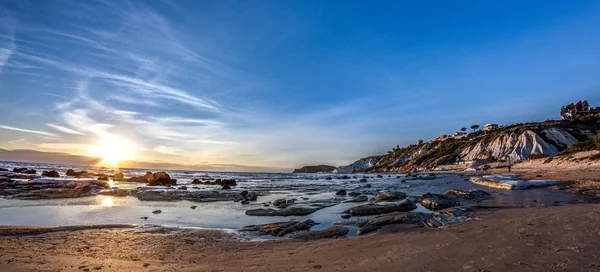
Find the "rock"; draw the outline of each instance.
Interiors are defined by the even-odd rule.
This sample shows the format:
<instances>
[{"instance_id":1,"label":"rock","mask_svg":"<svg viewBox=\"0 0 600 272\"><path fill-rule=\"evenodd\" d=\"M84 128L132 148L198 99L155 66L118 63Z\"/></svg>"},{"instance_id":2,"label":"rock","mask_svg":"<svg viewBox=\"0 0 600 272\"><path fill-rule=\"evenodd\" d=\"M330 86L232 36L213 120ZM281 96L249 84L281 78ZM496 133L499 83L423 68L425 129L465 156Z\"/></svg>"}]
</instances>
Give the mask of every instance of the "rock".
<instances>
[{"instance_id":1,"label":"rock","mask_svg":"<svg viewBox=\"0 0 600 272\"><path fill-rule=\"evenodd\" d=\"M107 176L100 176L102 177L98 177L97 180L109 181L109 177Z\"/></svg>"},{"instance_id":2,"label":"rock","mask_svg":"<svg viewBox=\"0 0 600 272\"><path fill-rule=\"evenodd\" d=\"M459 205L459 203L453 199L453 198L438 194L426 193L421 196L421 202L424 207L430 210L434 211L443 209Z\"/></svg>"},{"instance_id":3,"label":"rock","mask_svg":"<svg viewBox=\"0 0 600 272\"><path fill-rule=\"evenodd\" d=\"M145 220L146 220L149 218L146 216L142 217L139 218Z\"/></svg>"},{"instance_id":4,"label":"rock","mask_svg":"<svg viewBox=\"0 0 600 272\"><path fill-rule=\"evenodd\" d=\"M320 209L319 208L299 207L289 207L287 208L278 210L272 209L261 209L247 210L244 214L251 216L298 216L309 215Z\"/></svg>"},{"instance_id":5,"label":"rock","mask_svg":"<svg viewBox=\"0 0 600 272\"><path fill-rule=\"evenodd\" d=\"M110 187L107 182L94 180L66 180L44 179L33 179L33 180L14 182L4 182L0 183L0 196L8 196L19 199L43 199L66 198L75 198L79 197L92 196L97 194L104 189L109 189Z\"/></svg>"},{"instance_id":6,"label":"rock","mask_svg":"<svg viewBox=\"0 0 600 272\"><path fill-rule=\"evenodd\" d=\"M347 194L349 195L347 196L355 197L361 194L358 192L351 192Z\"/></svg>"},{"instance_id":7,"label":"rock","mask_svg":"<svg viewBox=\"0 0 600 272\"><path fill-rule=\"evenodd\" d=\"M77 172L72 169L68 169L65 174L66 176L75 177L93 177L94 175L95 174L85 171L81 171Z\"/></svg>"},{"instance_id":8,"label":"rock","mask_svg":"<svg viewBox=\"0 0 600 272\"><path fill-rule=\"evenodd\" d=\"M246 205L246 204L250 204L250 201L248 200L243 200L242 199L241 204ZM268 206L269 205L265 206L268 207Z\"/></svg>"},{"instance_id":9,"label":"rock","mask_svg":"<svg viewBox=\"0 0 600 272\"><path fill-rule=\"evenodd\" d=\"M268 234L274 236L284 236L291 233L306 230L308 230L316 224L313 220L306 220L298 223L298 221L281 222L259 225L253 225L244 227L241 231L257 231L262 234Z\"/></svg>"},{"instance_id":10,"label":"rock","mask_svg":"<svg viewBox=\"0 0 600 272\"><path fill-rule=\"evenodd\" d=\"M325 180L332 180L332 177L326 177Z\"/></svg>"},{"instance_id":11,"label":"rock","mask_svg":"<svg viewBox=\"0 0 600 272\"><path fill-rule=\"evenodd\" d=\"M189 207L194 210L198 207L194 205L194 206Z\"/></svg>"},{"instance_id":12,"label":"rock","mask_svg":"<svg viewBox=\"0 0 600 272\"><path fill-rule=\"evenodd\" d=\"M384 192L373 197L370 202L375 203L383 201L395 201L404 199L408 196L405 193L401 192Z\"/></svg>"},{"instance_id":13,"label":"rock","mask_svg":"<svg viewBox=\"0 0 600 272\"><path fill-rule=\"evenodd\" d=\"M367 184L363 187L366 188L370 188L373 186L371 184Z\"/></svg>"},{"instance_id":14,"label":"rock","mask_svg":"<svg viewBox=\"0 0 600 272\"><path fill-rule=\"evenodd\" d=\"M286 199L278 199L274 201L271 203L275 206L282 206L280 205L285 204L287 203Z\"/></svg>"},{"instance_id":15,"label":"rock","mask_svg":"<svg viewBox=\"0 0 600 272\"><path fill-rule=\"evenodd\" d=\"M123 173L119 172L118 172L114 174L113 179L115 181L123 181L125 180L124 177Z\"/></svg>"},{"instance_id":16,"label":"rock","mask_svg":"<svg viewBox=\"0 0 600 272\"><path fill-rule=\"evenodd\" d=\"M226 179L220 180L218 179L214 181L217 185L228 186L237 186L237 184L235 180L231 179Z\"/></svg>"},{"instance_id":17,"label":"rock","mask_svg":"<svg viewBox=\"0 0 600 272\"><path fill-rule=\"evenodd\" d=\"M180 190L187 190L188 189L187 186L180 186L180 187L176 189Z\"/></svg>"},{"instance_id":18,"label":"rock","mask_svg":"<svg viewBox=\"0 0 600 272\"><path fill-rule=\"evenodd\" d=\"M346 175L343 176L339 178L345 180L347 179L350 179L350 177Z\"/></svg>"},{"instance_id":19,"label":"rock","mask_svg":"<svg viewBox=\"0 0 600 272\"><path fill-rule=\"evenodd\" d=\"M425 225L425 221L426 221L433 216L431 214L419 213L411 213L396 212L394 213L388 214L376 217L368 220L359 230L358 234L363 235L377 230L384 226L394 224L403 224L403 228L410 228L421 227Z\"/></svg>"},{"instance_id":20,"label":"rock","mask_svg":"<svg viewBox=\"0 0 600 272\"><path fill-rule=\"evenodd\" d=\"M158 172L154 173L148 172L144 176L132 177L126 180L130 182L147 183L149 187L150 186L161 186L176 185L176 180L170 178L170 177L166 172L162 171L163 172Z\"/></svg>"},{"instance_id":21,"label":"rock","mask_svg":"<svg viewBox=\"0 0 600 272\"><path fill-rule=\"evenodd\" d=\"M224 190L230 190L231 188L231 187L227 185L223 185L222 188Z\"/></svg>"},{"instance_id":22,"label":"rock","mask_svg":"<svg viewBox=\"0 0 600 272\"><path fill-rule=\"evenodd\" d=\"M344 201L345 202L364 202L368 201L368 196L364 195L360 195L352 199Z\"/></svg>"},{"instance_id":23,"label":"rock","mask_svg":"<svg viewBox=\"0 0 600 272\"><path fill-rule=\"evenodd\" d=\"M287 204L293 204L298 200L294 198L295 199L291 199L287 200Z\"/></svg>"},{"instance_id":24,"label":"rock","mask_svg":"<svg viewBox=\"0 0 600 272\"><path fill-rule=\"evenodd\" d=\"M404 179L403 179L399 182L404 183L407 181Z\"/></svg>"},{"instance_id":25,"label":"rock","mask_svg":"<svg viewBox=\"0 0 600 272\"><path fill-rule=\"evenodd\" d=\"M192 182L192 184L203 184L203 182L202 181L198 179L194 179Z\"/></svg>"},{"instance_id":26,"label":"rock","mask_svg":"<svg viewBox=\"0 0 600 272\"><path fill-rule=\"evenodd\" d=\"M382 205L376 204L368 204L355 207L349 209L343 212L349 214L354 216L375 215L396 212L404 212L413 210L417 208L414 202L406 199L398 203Z\"/></svg>"},{"instance_id":27,"label":"rock","mask_svg":"<svg viewBox=\"0 0 600 272\"><path fill-rule=\"evenodd\" d=\"M369 181L365 178L363 178L358 181L360 182L365 182Z\"/></svg>"},{"instance_id":28,"label":"rock","mask_svg":"<svg viewBox=\"0 0 600 272\"><path fill-rule=\"evenodd\" d=\"M155 214L159 214L163 211L159 210L155 210L151 213Z\"/></svg>"},{"instance_id":29,"label":"rock","mask_svg":"<svg viewBox=\"0 0 600 272\"><path fill-rule=\"evenodd\" d=\"M290 238L303 240L307 241L311 240L324 239L330 239L344 237L348 234L349 230L348 228L340 226L333 226L323 230L309 231L305 231L294 234L290 236Z\"/></svg>"},{"instance_id":30,"label":"rock","mask_svg":"<svg viewBox=\"0 0 600 272\"><path fill-rule=\"evenodd\" d=\"M9 171L9 169L4 168L0 168L0 171Z\"/></svg>"},{"instance_id":31,"label":"rock","mask_svg":"<svg viewBox=\"0 0 600 272\"><path fill-rule=\"evenodd\" d=\"M56 170L53 170L49 171L44 171L42 172L42 176L47 177L56 177L54 178L60 177L60 175Z\"/></svg>"},{"instance_id":32,"label":"rock","mask_svg":"<svg viewBox=\"0 0 600 272\"><path fill-rule=\"evenodd\" d=\"M251 192L249 193L244 196L246 200L251 201L257 201L258 194L253 192Z\"/></svg>"},{"instance_id":33,"label":"rock","mask_svg":"<svg viewBox=\"0 0 600 272\"><path fill-rule=\"evenodd\" d=\"M346 190L340 190L336 192L336 195L346 195L347 194Z\"/></svg>"},{"instance_id":34,"label":"rock","mask_svg":"<svg viewBox=\"0 0 600 272\"><path fill-rule=\"evenodd\" d=\"M378 173L377 178L383 178L383 176L379 174Z\"/></svg>"},{"instance_id":35,"label":"rock","mask_svg":"<svg viewBox=\"0 0 600 272\"><path fill-rule=\"evenodd\" d=\"M447 191L443 194L450 196L454 196L460 198L462 198L468 200L473 200L477 201L489 199L491 198L491 194L485 191L475 189L467 191L452 189Z\"/></svg>"},{"instance_id":36,"label":"rock","mask_svg":"<svg viewBox=\"0 0 600 272\"><path fill-rule=\"evenodd\" d=\"M340 216L342 217L340 218L347 219L351 218L351 215L348 214L344 214Z\"/></svg>"},{"instance_id":37,"label":"rock","mask_svg":"<svg viewBox=\"0 0 600 272\"><path fill-rule=\"evenodd\" d=\"M249 192L245 190L243 191L242 192L241 190L240 195L245 198L246 196L246 194L247 196Z\"/></svg>"}]
</instances>

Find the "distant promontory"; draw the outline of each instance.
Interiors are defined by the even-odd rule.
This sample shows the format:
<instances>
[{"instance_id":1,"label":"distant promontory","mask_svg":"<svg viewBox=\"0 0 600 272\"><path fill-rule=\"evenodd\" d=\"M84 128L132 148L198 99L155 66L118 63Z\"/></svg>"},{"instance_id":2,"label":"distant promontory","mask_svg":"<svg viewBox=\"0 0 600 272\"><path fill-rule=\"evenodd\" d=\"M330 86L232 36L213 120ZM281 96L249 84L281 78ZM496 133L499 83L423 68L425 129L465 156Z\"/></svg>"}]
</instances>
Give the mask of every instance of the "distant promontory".
<instances>
[{"instance_id":1,"label":"distant promontory","mask_svg":"<svg viewBox=\"0 0 600 272\"><path fill-rule=\"evenodd\" d=\"M336 169L336 167L327 165L319 165L315 166L305 166L301 168L297 169L294 170L293 173L330 173Z\"/></svg>"}]
</instances>

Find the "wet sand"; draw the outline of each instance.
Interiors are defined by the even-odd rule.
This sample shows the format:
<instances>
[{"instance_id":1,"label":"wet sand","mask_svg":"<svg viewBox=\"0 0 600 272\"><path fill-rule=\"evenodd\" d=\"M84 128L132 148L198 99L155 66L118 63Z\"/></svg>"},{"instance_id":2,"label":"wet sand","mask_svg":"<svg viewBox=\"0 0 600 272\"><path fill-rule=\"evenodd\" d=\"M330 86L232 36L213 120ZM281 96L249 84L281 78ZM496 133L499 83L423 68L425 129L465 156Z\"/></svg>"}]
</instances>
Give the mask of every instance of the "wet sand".
<instances>
[{"instance_id":1,"label":"wet sand","mask_svg":"<svg viewBox=\"0 0 600 272\"><path fill-rule=\"evenodd\" d=\"M576 204L578 205L522 208L476 212L473 221L453 225L440 229L397 230L390 226L373 235L339 239L305 242L289 239L261 242L240 242L230 235L214 230L201 230L179 233L159 234L107 229L57 231L42 233L19 234L11 227L0 230L0 271L164 271L168 270L189 271L442 271L598 271L600 267L599 253L600 243L600 204Z\"/></svg>"}]
</instances>

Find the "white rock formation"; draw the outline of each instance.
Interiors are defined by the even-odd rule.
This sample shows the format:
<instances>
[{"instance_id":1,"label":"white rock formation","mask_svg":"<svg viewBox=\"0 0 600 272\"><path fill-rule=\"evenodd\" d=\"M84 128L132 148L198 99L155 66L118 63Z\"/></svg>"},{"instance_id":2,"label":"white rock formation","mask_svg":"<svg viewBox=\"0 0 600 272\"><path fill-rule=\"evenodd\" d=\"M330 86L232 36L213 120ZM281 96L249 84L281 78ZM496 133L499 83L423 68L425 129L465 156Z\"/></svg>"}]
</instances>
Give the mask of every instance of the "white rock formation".
<instances>
[{"instance_id":1,"label":"white rock formation","mask_svg":"<svg viewBox=\"0 0 600 272\"><path fill-rule=\"evenodd\" d=\"M483 140L472 146L461 151L462 159L467 160L484 159L490 156L497 159L504 159L508 158L513 161L526 160L530 154L541 154L556 155L558 150L553 143L549 143L544 140L532 130L527 130L520 134L512 133L508 134L502 134L488 143ZM559 141L566 144L571 142L567 132L561 131L554 131L554 137ZM566 139L560 139L561 136Z\"/></svg>"},{"instance_id":2,"label":"white rock formation","mask_svg":"<svg viewBox=\"0 0 600 272\"><path fill-rule=\"evenodd\" d=\"M354 171L360 171L374 166L380 161L381 157L379 156L373 156L371 157L363 158L358 160L351 164L346 166L341 166L337 168L337 169L332 172L336 173L343 174L348 174L353 172Z\"/></svg>"}]
</instances>

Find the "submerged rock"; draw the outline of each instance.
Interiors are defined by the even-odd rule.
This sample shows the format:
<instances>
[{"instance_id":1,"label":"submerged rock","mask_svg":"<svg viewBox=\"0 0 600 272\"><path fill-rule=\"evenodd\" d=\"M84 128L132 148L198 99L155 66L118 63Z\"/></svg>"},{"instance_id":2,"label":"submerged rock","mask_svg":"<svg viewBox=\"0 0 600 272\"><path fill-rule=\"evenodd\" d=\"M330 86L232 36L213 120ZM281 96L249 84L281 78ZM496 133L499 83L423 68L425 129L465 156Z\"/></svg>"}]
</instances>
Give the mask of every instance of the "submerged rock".
<instances>
[{"instance_id":1,"label":"submerged rock","mask_svg":"<svg viewBox=\"0 0 600 272\"><path fill-rule=\"evenodd\" d=\"M346 195L347 194L346 190L340 190L336 192L336 195Z\"/></svg>"},{"instance_id":2,"label":"submerged rock","mask_svg":"<svg viewBox=\"0 0 600 272\"><path fill-rule=\"evenodd\" d=\"M364 202L368 201L368 196L364 195L359 195L352 199L344 201L345 202Z\"/></svg>"},{"instance_id":3,"label":"submerged rock","mask_svg":"<svg viewBox=\"0 0 600 272\"><path fill-rule=\"evenodd\" d=\"M418 207L410 200L406 199L398 203L382 205L376 204L368 204L355 207L349 209L343 212L349 214L354 216L375 215L396 212L404 212L413 210Z\"/></svg>"},{"instance_id":4,"label":"submerged rock","mask_svg":"<svg viewBox=\"0 0 600 272\"><path fill-rule=\"evenodd\" d=\"M282 206L282 205L287 203L287 200L285 199L278 199L274 201L273 200L272 204L277 207Z\"/></svg>"},{"instance_id":5,"label":"submerged rock","mask_svg":"<svg viewBox=\"0 0 600 272\"><path fill-rule=\"evenodd\" d=\"M430 219L434 215L423 213L415 213L411 212L407 213L399 212L388 214L380 216L370 219L359 229L358 234L363 235L377 230L384 226L394 224L402 224L406 228L410 228L421 227L425 226L425 222Z\"/></svg>"},{"instance_id":6,"label":"submerged rock","mask_svg":"<svg viewBox=\"0 0 600 272\"><path fill-rule=\"evenodd\" d=\"M257 231L262 234L268 234L274 236L284 236L288 234L300 231L308 230L316 224L318 224L311 220L307 220L299 222L297 221L281 222L259 225L253 225L244 227L241 231Z\"/></svg>"},{"instance_id":7,"label":"submerged rock","mask_svg":"<svg viewBox=\"0 0 600 272\"><path fill-rule=\"evenodd\" d=\"M395 201L404 199L408 196L405 193L401 192L385 192L380 194L373 197L370 201L371 203L375 203L383 201Z\"/></svg>"},{"instance_id":8,"label":"submerged rock","mask_svg":"<svg viewBox=\"0 0 600 272\"><path fill-rule=\"evenodd\" d=\"M17 173L30 174L36 174L36 170L35 169L19 168L15 168L14 167L13 172Z\"/></svg>"},{"instance_id":9,"label":"submerged rock","mask_svg":"<svg viewBox=\"0 0 600 272\"><path fill-rule=\"evenodd\" d=\"M154 188L146 187L140 187L131 191L131 195L136 197L140 200L145 201L171 201L186 200L196 202L232 201L236 200L239 201L244 198L239 193L222 191L194 191L184 190L166 189L158 190ZM245 196L251 195L249 194Z\"/></svg>"},{"instance_id":10,"label":"submerged rock","mask_svg":"<svg viewBox=\"0 0 600 272\"><path fill-rule=\"evenodd\" d=\"M344 237L348 234L349 230L348 228L340 226L333 226L323 230L309 231L305 231L294 234L290 236L290 238L303 240L307 241L311 240L324 239L330 239Z\"/></svg>"},{"instance_id":11,"label":"submerged rock","mask_svg":"<svg viewBox=\"0 0 600 272\"><path fill-rule=\"evenodd\" d=\"M320 209L321 208L298 207L286 207L288 208L278 210L272 209L258 209L248 210L244 213L250 216L300 216L307 215L311 214Z\"/></svg>"},{"instance_id":12,"label":"submerged rock","mask_svg":"<svg viewBox=\"0 0 600 272\"><path fill-rule=\"evenodd\" d=\"M60 177L60 175L56 170L53 170L49 171L44 171L42 172L42 176L47 177Z\"/></svg>"}]
</instances>

